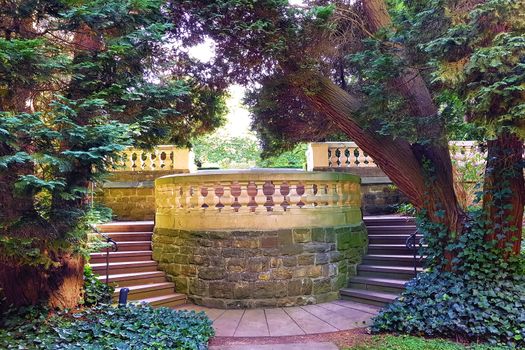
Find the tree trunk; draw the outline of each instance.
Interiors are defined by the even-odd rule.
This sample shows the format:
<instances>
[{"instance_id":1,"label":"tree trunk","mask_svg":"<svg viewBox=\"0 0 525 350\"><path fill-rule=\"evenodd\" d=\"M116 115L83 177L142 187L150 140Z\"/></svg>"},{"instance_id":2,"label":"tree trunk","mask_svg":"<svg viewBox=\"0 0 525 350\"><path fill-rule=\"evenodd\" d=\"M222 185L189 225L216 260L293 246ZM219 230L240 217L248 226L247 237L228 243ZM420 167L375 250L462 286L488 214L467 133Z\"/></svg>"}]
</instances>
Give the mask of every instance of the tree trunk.
<instances>
[{"instance_id":1,"label":"tree trunk","mask_svg":"<svg viewBox=\"0 0 525 350\"><path fill-rule=\"evenodd\" d=\"M77 306L79 302L83 286L83 272L84 260L82 256L65 255L52 259L57 263L57 267L51 267L47 269L41 266L18 265L10 262L0 261L0 297L6 297L4 301L0 303L0 311L4 311L11 306L17 307L37 304L41 303L50 307L63 309Z\"/></svg>"},{"instance_id":2,"label":"tree trunk","mask_svg":"<svg viewBox=\"0 0 525 350\"><path fill-rule=\"evenodd\" d=\"M445 224L452 234L461 232L465 216L456 198L452 173L452 167L448 145L437 144L433 146L411 145L407 141L386 136L379 136L371 131L363 129L353 117L361 107L360 99L347 93L329 79L313 73L305 79L292 79L291 83L297 91L319 111L336 124L339 128L362 148L366 153L370 155L383 171L410 200L416 207L427 210L429 216L432 221ZM429 175L424 166L425 159L430 160L434 169ZM305 95L304 91L317 91ZM443 211L445 215L439 215L437 211Z\"/></svg>"},{"instance_id":3,"label":"tree trunk","mask_svg":"<svg viewBox=\"0 0 525 350\"><path fill-rule=\"evenodd\" d=\"M484 211L486 227L488 231L487 240L497 240L499 249L508 247L512 250L505 255L520 255L521 246L525 197L525 185L523 169L523 156L524 148L523 141L513 134L506 132L498 135L497 139L488 141L488 152L484 184L483 212Z\"/></svg>"}]
</instances>

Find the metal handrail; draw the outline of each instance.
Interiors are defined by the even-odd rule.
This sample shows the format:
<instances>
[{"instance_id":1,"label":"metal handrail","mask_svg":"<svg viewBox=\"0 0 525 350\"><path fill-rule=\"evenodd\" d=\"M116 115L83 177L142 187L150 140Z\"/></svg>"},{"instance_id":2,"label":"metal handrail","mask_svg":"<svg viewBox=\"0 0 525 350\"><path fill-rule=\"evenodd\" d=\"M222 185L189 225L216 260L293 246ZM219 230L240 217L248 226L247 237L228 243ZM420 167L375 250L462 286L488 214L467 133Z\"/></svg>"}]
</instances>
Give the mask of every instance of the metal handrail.
<instances>
[{"instance_id":1,"label":"metal handrail","mask_svg":"<svg viewBox=\"0 0 525 350\"><path fill-rule=\"evenodd\" d=\"M417 256L419 248L423 248L423 239L422 237L416 245L418 230L417 230L411 234L407 239L405 244L408 249L413 251L413 256L414 274L417 275L417 267L418 261Z\"/></svg>"},{"instance_id":2,"label":"metal handrail","mask_svg":"<svg viewBox=\"0 0 525 350\"><path fill-rule=\"evenodd\" d=\"M93 231L97 234L101 236L108 244L112 244L111 250L114 252L118 251L118 243L112 239L112 238L101 232L98 229L95 225L90 225ZM109 285L109 247L106 247L106 285Z\"/></svg>"}]
</instances>

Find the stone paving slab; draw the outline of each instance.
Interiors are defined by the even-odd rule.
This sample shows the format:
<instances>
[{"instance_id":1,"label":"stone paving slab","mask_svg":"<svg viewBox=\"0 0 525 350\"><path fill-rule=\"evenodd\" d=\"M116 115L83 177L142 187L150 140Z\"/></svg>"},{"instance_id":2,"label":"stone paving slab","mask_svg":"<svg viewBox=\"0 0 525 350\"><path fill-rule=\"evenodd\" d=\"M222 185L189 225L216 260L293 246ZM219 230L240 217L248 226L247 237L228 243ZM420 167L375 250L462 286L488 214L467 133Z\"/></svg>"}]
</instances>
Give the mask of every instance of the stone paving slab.
<instances>
[{"instance_id":1,"label":"stone paving slab","mask_svg":"<svg viewBox=\"0 0 525 350\"><path fill-rule=\"evenodd\" d=\"M269 336L268 324L265 316L264 309L250 309L245 311L242 317L235 333L235 336L240 337L254 337Z\"/></svg>"},{"instance_id":2,"label":"stone paving slab","mask_svg":"<svg viewBox=\"0 0 525 350\"><path fill-rule=\"evenodd\" d=\"M313 342L311 343L303 343L281 344L276 344L254 345L253 344L247 345L234 345L212 346L208 349L213 350L338 350L338 348L335 344L328 342Z\"/></svg>"},{"instance_id":3,"label":"stone paving slab","mask_svg":"<svg viewBox=\"0 0 525 350\"><path fill-rule=\"evenodd\" d=\"M271 308L269 309L265 309L265 313L269 329L270 336L274 337L279 336L287 336L304 335L306 334L298 325L294 320L290 318L286 312L281 308Z\"/></svg>"},{"instance_id":4,"label":"stone paving slab","mask_svg":"<svg viewBox=\"0 0 525 350\"><path fill-rule=\"evenodd\" d=\"M370 306L344 300L339 300L333 302L297 307L272 308L262 309L231 310L215 309L192 305L183 305L177 308L198 311L204 311L213 322L217 337L267 337L294 336L327 333L365 327L370 324L370 320L378 313L379 307ZM263 350L275 348L259 348ZM308 350L302 346L301 350Z\"/></svg>"}]
</instances>

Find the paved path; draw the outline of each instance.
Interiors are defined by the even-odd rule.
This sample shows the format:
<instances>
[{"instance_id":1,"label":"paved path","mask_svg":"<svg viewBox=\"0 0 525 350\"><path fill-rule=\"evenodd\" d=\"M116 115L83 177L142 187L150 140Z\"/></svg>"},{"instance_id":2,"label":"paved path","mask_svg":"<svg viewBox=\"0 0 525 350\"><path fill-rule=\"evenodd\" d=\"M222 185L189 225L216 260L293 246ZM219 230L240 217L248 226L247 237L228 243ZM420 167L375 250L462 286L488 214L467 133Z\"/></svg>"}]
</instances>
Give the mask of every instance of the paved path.
<instances>
[{"instance_id":1,"label":"paved path","mask_svg":"<svg viewBox=\"0 0 525 350\"><path fill-rule=\"evenodd\" d=\"M330 342L313 342L311 343L299 343L277 344L253 345L254 344L246 345L227 345L211 346L209 350L338 350L338 347L334 344Z\"/></svg>"},{"instance_id":2,"label":"paved path","mask_svg":"<svg viewBox=\"0 0 525 350\"><path fill-rule=\"evenodd\" d=\"M298 307L234 310L213 309L194 305L184 305L178 308L205 312L212 321L216 332L216 336L235 337L264 337L295 336L334 332L339 331L365 327L370 323L371 318L377 314L379 307L366 305L344 300L339 300L332 302ZM268 347L260 350L275 349ZM237 350L237 348L230 349Z\"/></svg>"}]
</instances>

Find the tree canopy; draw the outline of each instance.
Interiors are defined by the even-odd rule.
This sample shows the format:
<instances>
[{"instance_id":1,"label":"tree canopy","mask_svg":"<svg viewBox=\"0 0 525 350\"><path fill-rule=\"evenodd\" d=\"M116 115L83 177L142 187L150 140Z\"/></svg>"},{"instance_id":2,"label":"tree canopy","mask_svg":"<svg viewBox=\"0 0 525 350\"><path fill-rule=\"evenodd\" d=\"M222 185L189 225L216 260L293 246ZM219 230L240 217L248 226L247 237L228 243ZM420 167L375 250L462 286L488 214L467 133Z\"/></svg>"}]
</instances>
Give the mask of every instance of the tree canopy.
<instances>
[{"instance_id":1,"label":"tree canopy","mask_svg":"<svg viewBox=\"0 0 525 350\"><path fill-rule=\"evenodd\" d=\"M171 33L173 27L163 2L158 0L122 1L55 1L8 0L0 2L0 201L0 281L8 303L22 304L34 303L40 299L59 306L76 305L82 280L81 255L87 231L86 212L91 209L86 200L89 181L95 181L111 167L119 152L128 146L150 147L160 143L172 143L186 147L192 138L213 130L222 124L225 109L222 92L204 84L194 77L177 73L177 66L193 64L189 56L177 54L172 48L175 39Z\"/></svg>"}]
</instances>

